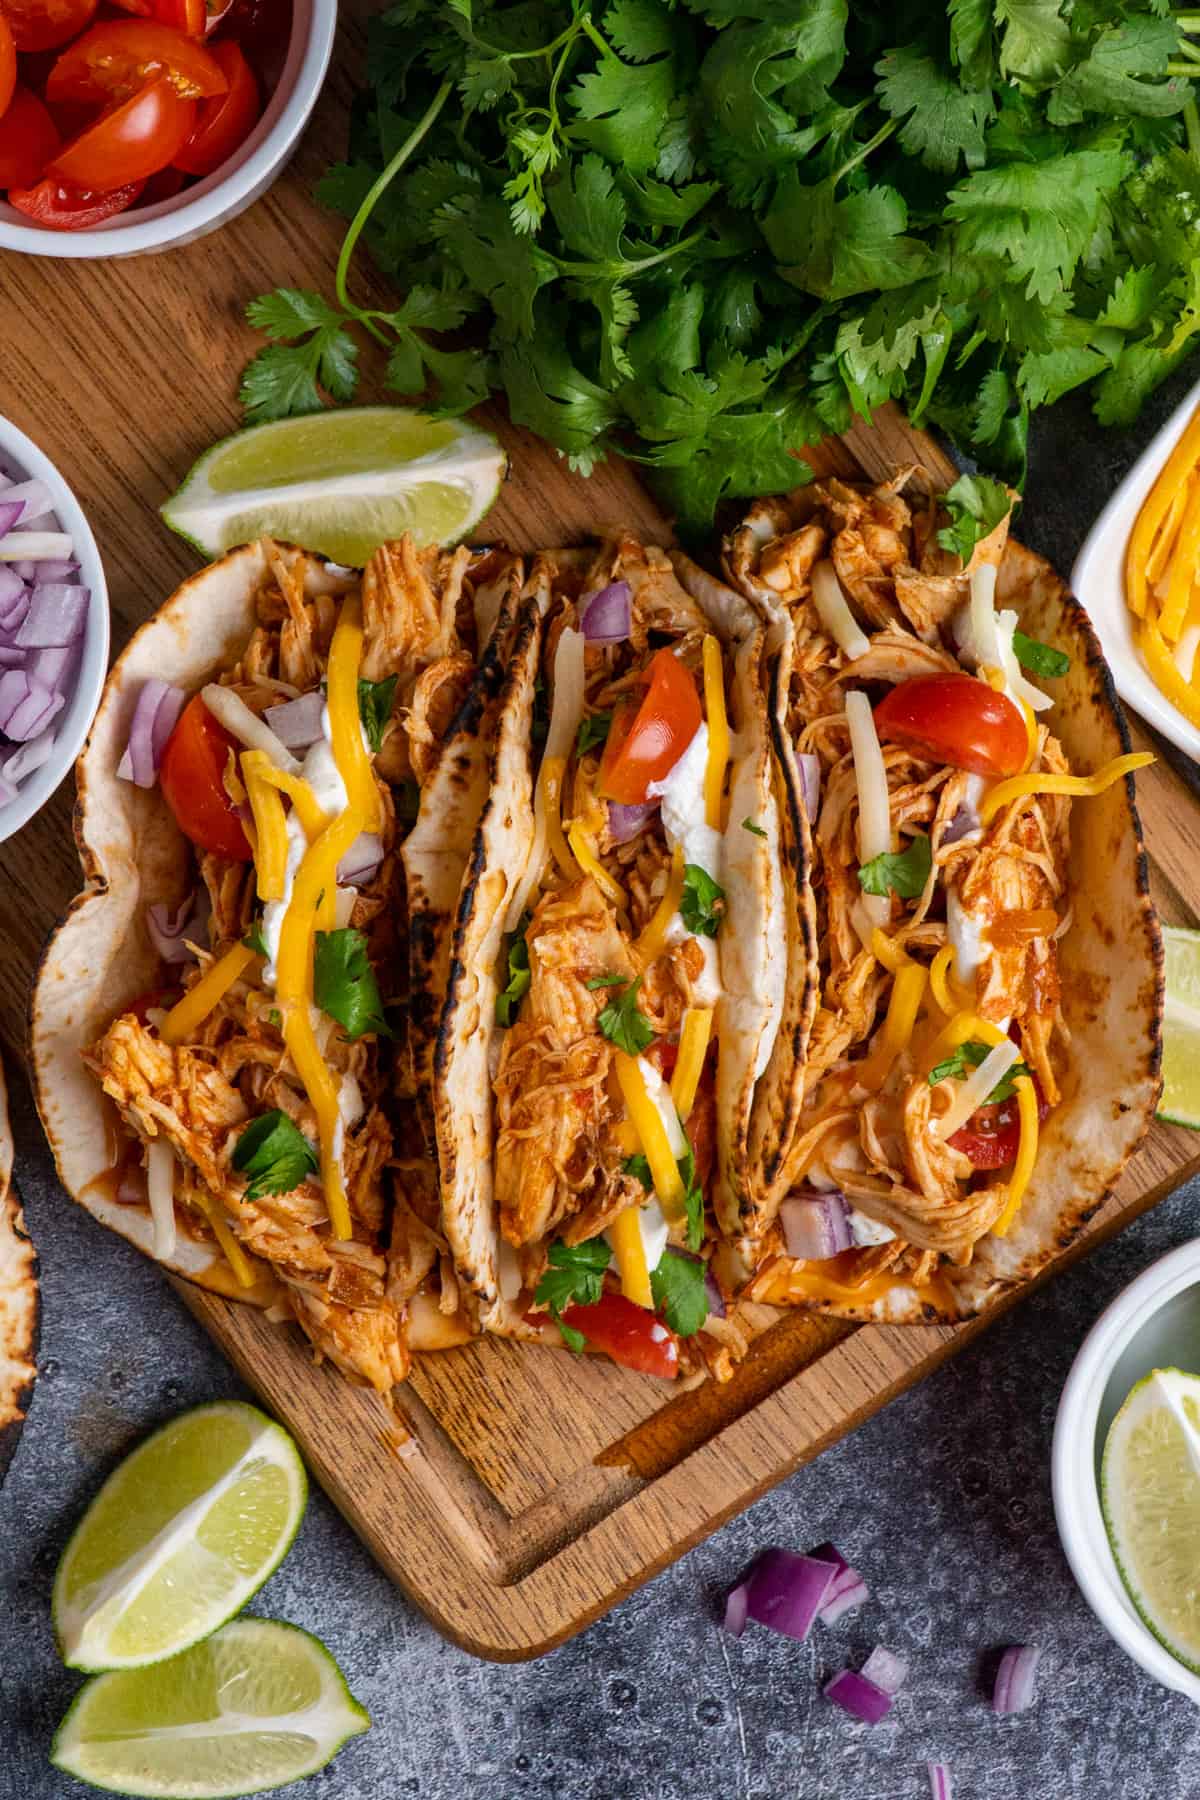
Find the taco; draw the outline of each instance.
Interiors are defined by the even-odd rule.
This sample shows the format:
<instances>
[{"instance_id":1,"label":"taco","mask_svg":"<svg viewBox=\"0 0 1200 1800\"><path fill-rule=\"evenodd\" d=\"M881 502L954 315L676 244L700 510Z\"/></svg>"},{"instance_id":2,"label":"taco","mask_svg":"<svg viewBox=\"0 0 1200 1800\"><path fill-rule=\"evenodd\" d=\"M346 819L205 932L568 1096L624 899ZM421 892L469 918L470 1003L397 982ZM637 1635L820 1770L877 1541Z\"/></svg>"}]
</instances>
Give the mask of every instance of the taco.
<instances>
[{"instance_id":1,"label":"taco","mask_svg":"<svg viewBox=\"0 0 1200 1800\"><path fill-rule=\"evenodd\" d=\"M769 1166L782 1162L800 1110L796 1052L815 996L798 946L808 870L785 868L780 815L781 773L771 748L764 682L765 625L757 608L690 562L615 532L593 549L544 553L530 567L490 752L489 789L463 879L433 1076L444 1232L473 1313L488 1331L597 1347L634 1367L664 1375L725 1363L729 1355L723 1297L708 1262L716 1238L756 1217Z\"/></svg>"},{"instance_id":2,"label":"taco","mask_svg":"<svg viewBox=\"0 0 1200 1800\"><path fill-rule=\"evenodd\" d=\"M895 1322L964 1316L1044 1265L1097 1209L1152 1118L1159 1091L1162 954L1135 808L1129 738L1089 619L1047 563L1008 538L1004 494L939 497L914 468L870 490L832 479L756 505L723 547L728 578L763 609L779 647L772 718L793 828L811 849L818 918L817 1010L804 1058L802 1114L778 1203L736 1247L752 1298Z\"/></svg>"},{"instance_id":3,"label":"taco","mask_svg":"<svg viewBox=\"0 0 1200 1800\"><path fill-rule=\"evenodd\" d=\"M394 1293L388 1272L391 1163L402 1156L406 1116L393 1102L406 1045L388 1012L408 962L401 844L477 678L476 594L498 571L493 553L418 551L406 540L380 548L361 575L269 540L240 548L190 579L135 636L114 667L77 771L76 832L87 885L48 944L32 1001L32 1047L39 1109L65 1187L88 1211L180 1275L298 1322L321 1358L384 1393L405 1376L425 1320L442 1343L456 1336L439 1314L435 1270L420 1299Z\"/></svg>"},{"instance_id":4,"label":"taco","mask_svg":"<svg viewBox=\"0 0 1200 1800\"><path fill-rule=\"evenodd\" d=\"M39 1311L36 1255L25 1231L20 1201L12 1182L13 1148L3 1070L0 1065L0 1477L2 1481L14 1455L32 1395L36 1371L34 1363Z\"/></svg>"}]
</instances>

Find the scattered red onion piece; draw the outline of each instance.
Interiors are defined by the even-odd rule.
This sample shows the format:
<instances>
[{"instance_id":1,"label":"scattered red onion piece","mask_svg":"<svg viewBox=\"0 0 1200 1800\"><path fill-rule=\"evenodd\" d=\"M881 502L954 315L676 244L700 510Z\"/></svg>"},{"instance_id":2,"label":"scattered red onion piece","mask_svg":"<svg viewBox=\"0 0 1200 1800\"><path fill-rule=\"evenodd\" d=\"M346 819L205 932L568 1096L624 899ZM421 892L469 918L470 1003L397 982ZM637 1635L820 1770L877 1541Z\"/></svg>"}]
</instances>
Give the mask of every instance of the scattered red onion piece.
<instances>
[{"instance_id":1,"label":"scattered red onion piece","mask_svg":"<svg viewBox=\"0 0 1200 1800\"><path fill-rule=\"evenodd\" d=\"M908 1666L905 1660L883 1646L877 1646L869 1655L861 1671L864 1678L872 1682L884 1692L892 1695L896 1694L905 1683L908 1673Z\"/></svg>"},{"instance_id":2,"label":"scattered red onion piece","mask_svg":"<svg viewBox=\"0 0 1200 1800\"><path fill-rule=\"evenodd\" d=\"M147 933L163 961L171 965L187 964L195 960L194 954L185 941L185 936L195 937L193 926L194 896L188 896L172 914L164 903L155 903L146 908Z\"/></svg>"},{"instance_id":3,"label":"scattered red onion piece","mask_svg":"<svg viewBox=\"0 0 1200 1800\"><path fill-rule=\"evenodd\" d=\"M859 1721L872 1725L881 1721L891 1709L894 1697L858 1672L846 1669L834 1677L823 1689L824 1695Z\"/></svg>"},{"instance_id":4,"label":"scattered red onion piece","mask_svg":"<svg viewBox=\"0 0 1200 1800\"><path fill-rule=\"evenodd\" d=\"M736 1637L741 1637L747 1620L748 1592L746 1584L739 1584L727 1594L723 1623L724 1629Z\"/></svg>"},{"instance_id":5,"label":"scattered red onion piece","mask_svg":"<svg viewBox=\"0 0 1200 1800\"><path fill-rule=\"evenodd\" d=\"M587 642L596 645L607 645L625 642L630 635L632 620L632 588L623 580L614 582L596 591L581 602L580 627Z\"/></svg>"},{"instance_id":6,"label":"scattered red onion piece","mask_svg":"<svg viewBox=\"0 0 1200 1800\"><path fill-rule=\"evenodd\" d=\"M758 1624L801 1642L806 1639L836 1571L835 1565L779 1548L769 1548L757 1558L745 1578L747 1616Z\"/></svg>"},{"instance_id":7,"label":"scattered red onion piece","mask_svg":"<svg viewBox=\"0 0 1200 1800\"><path fill-rule=\"evenodd\" d=\"M656 800L639 804L625 805L608 801L608 816L609 832L614 844L626 843L639 834L659 810L660 802Z\"/></svg>"},{"instance_id":8,"label":"scattered red onion piece","mask_svg":"<svg viewBox=\"0 0 1200 1800\"><path fill-rule=\"evenodd\" d=\"M322 713L325 702L321 690L315 689L299 697L267 709L264 716L266 723L286 747L293 752L306 750L322 736Z\"/></svg>"},{"instance_id":9,"label":"scattered red onion piece","mask_svg":"<svg viewBox=\"0 0 1200 1800\"><path fill-rule=\"evenodd\" d=\"M373 833L361 833L354 841L337 866L336 879L339 886L364 886L376 873L382 860L383 852L381 839Z\"/></svg>"},{"instance_id":10,"label":"scattered red onion piece","mask_svg":"<svg viewBox=\"0 0 1200 1800\"><path fill-rule=\"evenodd\" d=\"M972 832L981 829L981 821L977 812L971 807L963 805L958 810L947 826L939 842L944 846L954 844Z\"/></svg>"},{"instance_id":11,"label":"scattered red onion piece","mask_svg":"<svg viewBox=\"0 0 1200 1800\"><path fill-rule=\"evenodd\" d=\"M851 1247L853 1243L846 1200L838 1191L819 1194L791 1195L782 1202L779 1215L788 1256L804 1260L826 1260Z\"/></svg>"},{"instance_id":12,"label":"scattered red onion piece","mask_svg":"<svg viewBox=\"0 0 1200 1800\"><path fill-rule=\"evenodd\" d=\"M801 785L802 800L805 812L810 824L815 824L818 817L820 793L820 762L817 755L809 753L797 753L797 762Z\"/></svg>"},{"instance_id":13,"label":"scattered red onion piece","mask_svg":"<svg viewBox=\"0 0 1200 1800\"><path fill-rule=\"evenodd\" d=\"M1041 1653L1039 1648L1031 1646L1010 1646L1003 1651L997 1671L992 1700L993 1711L999 1716L1010 1716L1024 1711L1033 1703L1036 1672Z\"/></svg>"},{"instance_id":14,"label":"scattered red onion piece","mask_svg":"<svg viewBox=\"0 0 1200 1800\"><path fill-rule=\"evenodd\" d=\"M836 1623L844 1614L861 1606L870 1596L870 1590L857 1571L848 1568L841 1577L831 1585L830 1593L821 1609L819 1615L823 1624L830 1626Z\"/></svg>"},{"instance_id":15,"label":"scattered red onion piece","mask_svg":"<svg viewBox=\"0 0 1200 1800\"><path fill-rule=\"evenodd\" d=\"M929 1762L927 1766L930 1784L931 1800L953 1800L951 1774L948 1764Z\"/></svg>"},{"instance_id":16,"label":"scattered red onion piece","mask_svg":"<svg viewBox=\"0 0 1200 1800\"><path fill-rule=\"evenodd\" d=\"M173 729L186 698L182 691L156 678L150 678L142 685L132 716L127 747L117 767L117 776L145 788L153 787L158 767L165 744Z\"/></svg>"}]
</instances>

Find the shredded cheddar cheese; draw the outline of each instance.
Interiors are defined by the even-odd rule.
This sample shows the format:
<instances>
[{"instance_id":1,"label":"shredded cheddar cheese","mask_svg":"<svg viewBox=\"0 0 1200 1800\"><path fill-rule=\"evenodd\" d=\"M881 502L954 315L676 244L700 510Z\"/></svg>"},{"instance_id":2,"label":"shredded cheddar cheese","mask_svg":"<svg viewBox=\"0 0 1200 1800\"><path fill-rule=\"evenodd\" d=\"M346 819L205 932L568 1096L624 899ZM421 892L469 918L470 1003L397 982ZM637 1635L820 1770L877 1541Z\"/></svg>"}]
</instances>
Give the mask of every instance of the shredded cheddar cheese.
<instances>
[{"instance_id":1,"label":"shredded cheddar cheese","mask_svg":"<svg viewBox=\"0 0 1200 1800\"><path fill-rule=\"evenodd\" d=\"M1139 752L1118 756L1089 777L1045 772L1018 775L998 782L984 796L979 809L982 823L986 826L1000 809L1016 799L1041 793L1093 797L1102 793L1125 775L1153 763L1156 759L1151 752Z\"/></svg>"},{"instance_id":2,"label":"shredded cheddar cheese","mask_svg":"<svg viewBox=\"0 0 1200 1800\"><path fill-rule=\"evenodd\" d=\"M262 751L244 751L242 758L244 768L248 757L256 758L254 766L262 781L290 798L308 839L311 843L330 823L329 815L321 808L309 783L304 779L278 769Z\"/></svg>"},{"instance_id":3,"label":"shredded cheddar cheese","mask_svg":"<svg viewBox=\"0 0 1200 1800\"><path fill-rule=\"evenodd\" d=\"M198 1188L195 1192L195 1200L208 1221L220 1248L231 1268L239 1288L250 1289L256 1285L256 1274L237 1240L220 1212L219 1203L204 1190Z\"/></svg>"},{"instance_id":4,"label":"shredded cheddar cheese","mask_svg":"<svg viewBox=\"0 0 1200 1800\"><path fill-rule=\"evenodd\" d=\"M929 970L929 981L934 1001L948 1020L959 1010L949 988L950 970L955 958L955 949L948 943L935 956Z\"/></svg>"},{"instance_id":5,"label":"shredded cheddar cheese","mask_svg":"<svg viewBox=\"0 0 1200 1800\"><path fill-rule=\"evenodd\" d=\"M363 638L360 599L352 593L344 601L331 643L326 673L331 745L334 759L347 792L349 809L359 817L361 831L378 830L381 816L379 795L363 734L358 701L358 684Z\"/></svg>"},{"instance_id":6,"label":"shredded cheddar cheese","mask_svg":"<svg viewBox=\"0 0 1200 1800\"><path fill-rule=\"evenodd\" d=\"M257 897L263 901L278 901L284 894L287 853L287 835L283 805L280 793L263 779L260 764L269 762L262 751L243 751L241 758L242 772L255 828L254 855Z\"/></svg>"},{"instance_id":7,"label":"shredded cheddar cheese","mask_svg":"<svg viewBox=\"0 0 1200 1800\"><path fill-rule=\"evenodd\" d=\"M962 1044L970 1040L977 1040L991 1046L1004 1042L1005 1034L995 1025L969 1010L958 1011L934 1042L927 1055L928 1073Z\"/></svg>"},{"instance_id":8,"label":"shredded cheddar cheese","mask_svg":"<svg viewBox=\"0 0 1200 1800\"><path fill-rule=\"evenodd\" d=\"M1008 1193L1004 1209L992 1227L993 1234L1000 1237L1006 1236L1023 1200L1037 1155L1039 1136L1038 1104L1033 1082L1028 1076L1020 1076L1013 1082L1019 1110L1020 1136L1017 1155L1008 1185Z\"/></svg>"},{"instance_id":9,"label":"shredded cheddar cheese","mask_svg":"<svg viewBox=\"0 0 1200 1800\"><path fill-rule=\"evenodd\" d=\"M680 1034L677 1059L670 1083L670 1094L681 1122L686 1124L692 1110L708 1047L713 1019L712 1009L689 1007L684 1014Z\"/></svg>"},{"instance_id":10,"label":"shredded cheddar cheese","mask_svg":"<svg viewBox=\"0 0 1200 1800\"><path fill-rule=\"evenodd\" d=\"M1145 616L1137 630L1137 642L1156 683L1173 705L1196 726L1200 726L1200 692L1193 688L1181 675L1165 643L1154 619Z\"/></svg>"},{"instance_id":11,"label":"shredded cheddar cheese","mask_svg":"<svg viewBox=\"0 0 1200 1800\"><path fill-rule=\"evenodd\" d=\"M633 955L639 969L645 969L660 955L665 945L667 931L679 908L683 890L685 864L682 846L677 844L673 851L666 889L652 917L633 946Z\"/></svg>"},{"instance_id":12,"label":"shredded cheddar cheese","mask_svg":"<svg viewBox=\"0 0 1200 1800\"><path fill-rule=\"evenodd\" d=\"M1131 610L1140 618L1147 616L1148 598L1147 566L1160 530L1165 530L1173 516L1177 529L1186 504L1188 484L1200 459L1200 412L1198 408L1172 452L1139 513L1130 537L1126 558L1126 594ZM1165 551L1160 561L1165 564Z\"/></svg>"},{"instance_id":13,"label":"shredded cheddar cheese","mask_svg":"<svg viewBox=\"0 0 1200 1800\"><path fill-rule=\"evenodd\" d=\"M877 927L872 932L871 947L873 952L893 973L893 983L887 1015L876 1046L855 1072L858 1083L871 1093L883 1086L897 1058L910 1042L926 988L929 973L924 966L915 962Z\"/></svg>"},{"instance_id":14,"label":"shredded cheddar cheese","mask_svg":"<svg viewBox=\"0 0 1200 1800\"><path fill-rule=\"evenodd\" d=\"M708 751L704 782L706 823L713 830L721 830L725 771L729 760L730 738L725 699L723 664L720 643L714 635L708 634L703 639L702 654L704 695L708 732Z\"/></svg>"},{"instance_id":15,"label":"shredded cheddar cheese","mask_svg":"<svg viewBox=\"0 0 1200 1800\"><path fill-rule=\"evenodd\" d=\"M639 1208L634 1204L618 1214L609 1227L609 1234L620 1278L622 1294L635 1304L652 1310L654 1305L649 1273L638 1215Z\"/></svg>"},{"instance_id":16,"label":"shredded cheddar cheese","mask_svg":"<svg viewBox=\"0 0 1200 1800\"><path fill-rule=\"evenodd\" d=\"M648 1093L636 1058L620 1050L614 1052L614 1067L627 1111L639 1138L641 1150L649 1164L654 1190L668 1219L678 1216L683 1206L684 1195L682 1179L659 1112Z\"/></svg>"},{"instance_id":17,"label":"shredded cheddar cheese","mask_svg":"<svg viewBox=\"0 0 1200 1800\"><path fill-rule=\"evenodd\" d=\"M569 880L575 880L580 872L563 832L561 813L563 780L566 766L566 757L544 757L539 775L544 801L547 839L552 855L562 874Z\"/></svg>"},{"instance_id":18,"label":"shredded cheddar cheese","mask_svg":"<svg viewBox=\"0 0 1200 1800\"><path fill-rule=\"evenodd\" d=\"M582 871L591 876L607 899L618 907L625 908L626 900L624 890L614 877L603 867L595 847L596 837L604 822L604 815L597 804L593 802L582 816L573 819L566 833L570 851Z\"/></svg>"},{"instance_id":19,"label":"shredded cheddar cheese","mask_svg":"<svg viewBox=\"0 0 1200 1800\"><path fill-rule=\"evenodd\" d=\"M254 960L255 953L246 945L240 943L233 946L221 957L213 963L166 1015L158 1034L167 1045L178 1046L186 1042L234 983L242 976Z\"/></svg>"}]
</instances>

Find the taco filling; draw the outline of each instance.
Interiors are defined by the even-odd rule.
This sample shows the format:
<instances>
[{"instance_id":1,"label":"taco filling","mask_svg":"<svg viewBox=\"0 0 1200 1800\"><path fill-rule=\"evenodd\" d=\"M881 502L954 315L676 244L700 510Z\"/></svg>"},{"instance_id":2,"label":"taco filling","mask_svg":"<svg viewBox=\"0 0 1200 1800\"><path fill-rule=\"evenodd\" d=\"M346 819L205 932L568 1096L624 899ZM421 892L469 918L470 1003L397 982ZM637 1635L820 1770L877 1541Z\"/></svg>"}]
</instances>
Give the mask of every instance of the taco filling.
<instances>
[{"instance_id":1,"label":"taco filling","mask_svg":"<svg viewBox=\"0 0 1200 1800\"><path fill-rule=\"evenodd\" d=\"M1149 758L1125 756L1080 775L1041 716L1054 700L1042 683L1066 674L1067 655L1022 633L1019 613L994 602L1009 513L1002 493L988 534L958 507L925 494L906 498L913 471L869 492L830 479L783 501L760 502L726 547L730 570L782 629L787 679L779 728L800 831L812 836L818 916L820 998L806 1057L802 1118L787 1169L791 1191L755 1254L754 1298L868 1306L898 1283L945 1312L947 1271L969 1265L982 1238L1004 1238L1019 1214L1038 1152L1040 1129L1063 1095L1063 1061L1070 1039L1060 1000L1059 943L1072 926L1071 809L1078 797L1098 793Z\"/></svg>"},{"instance_id":2,"label":"taco filling","mask_svg":"<svg viewBox=\"0 0 1200 1800\"><path fill-rule=\"evenodd\" d=\"M408 541L379 550L360 577L271 545L254 601L255 626L235 657L192 694L151 681L140 690L122 773L145 788L157 783L194 857L170 905L150 894L144 923L162 954L160 984L122 1006L84 1056L118 1110L121 1133L119 1198L152 1212L154 1253L170 1262L180 1236L216 1242L233 1272L229 1290L247 1292L274 1277L277 1316L298 1320L318 1351L350 1377L385 1392L409 1370L405 1311L389 1292L385 1227L390 1210L387 1170L395 1155L391 1009L403 960L404 898L399 846L432 766L430 716L439 740L474 667L471 618L472 577L486 560L466 551L417 553Z\"/></svg>"}]
</instances>

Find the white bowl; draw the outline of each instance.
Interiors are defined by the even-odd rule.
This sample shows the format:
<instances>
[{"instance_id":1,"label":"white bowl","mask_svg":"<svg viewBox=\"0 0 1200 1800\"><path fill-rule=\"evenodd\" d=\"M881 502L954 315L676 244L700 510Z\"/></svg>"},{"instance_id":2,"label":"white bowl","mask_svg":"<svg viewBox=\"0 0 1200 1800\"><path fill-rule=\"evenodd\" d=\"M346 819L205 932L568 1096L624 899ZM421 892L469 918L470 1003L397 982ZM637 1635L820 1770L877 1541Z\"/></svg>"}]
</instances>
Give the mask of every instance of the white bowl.
<instances>
[{"instance_id":1,"label":"white bowl","mask_svg":"<svg viewBox=\"0 0 1200 1800\"><path fill-rule=\"evenodd\" d=\"M1184 717L1159 689L1146 669L1134 640L1132 618L1124 597L1124 564L1126 548L1136 517L1154 482L1200 401L1200 384L1195 384L1120 484L1086 537L1072 569L1071 586L1092 619L1121 698L1149 724L1191 757L1200 761L1200 730Z\"/></svg>"},{"instance_id":2,"label":"white bowl","mask_svg":"<svg viewBox=\"0 0 1200 1800\"><path fill-rule=\"evenodd\" d=\"M44 256L74 258L109 258L156 252L186 244L212 232L249 207L274 181L294 152L321 89L331 54L337 18L337 0L293 0L292 29L281 75L252 134L219 169L172 199L119 215L97 226L77 231L59 231L35 225L4 201L0 201L0 249Z\"/></svg>"},{"instance_id":3,"label":"white bowl","mask_svg":"<svg viewBox=\"0 0 1200 1800\"><path fill-rule=\"evenodd\" d=\"M50 759L20 784L15 799L0 808L0 843L11 837L39 811L72 767L88 733L100 699L107 670L110 635L109 603L105 576L95 539L76 497L54 464L22 431L0 415L0 459L16 474L44 481L53 496L53 507L63 530L71 536L81 584L91 591L79 669L71 697L55 723L57 733Z\"/></svg>"},{"instance_id":4,"label":"white bowl","mask_svg":"<svg viewBox=\"0 0 1200 1800\"><path fill-rule=\"evenodd\" d=\"M1191 1242L1159 1259L1118 1296L1094 1325L1075 1359L1060 1399L1052 1451L1053 1498L1060 1539L1077 1582L1093 1613L1116 1643L1156 1681L1200 1704L1200 1678L1175 1659L1144 1625L1127 1593L1109 1547L1099 1499L1099 1465L1110 1424L1132 1387L1155 1368L1176 1366L1200 1372L1200 1242Z\"/></svg>"}]
</instances>

